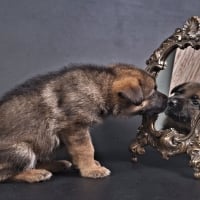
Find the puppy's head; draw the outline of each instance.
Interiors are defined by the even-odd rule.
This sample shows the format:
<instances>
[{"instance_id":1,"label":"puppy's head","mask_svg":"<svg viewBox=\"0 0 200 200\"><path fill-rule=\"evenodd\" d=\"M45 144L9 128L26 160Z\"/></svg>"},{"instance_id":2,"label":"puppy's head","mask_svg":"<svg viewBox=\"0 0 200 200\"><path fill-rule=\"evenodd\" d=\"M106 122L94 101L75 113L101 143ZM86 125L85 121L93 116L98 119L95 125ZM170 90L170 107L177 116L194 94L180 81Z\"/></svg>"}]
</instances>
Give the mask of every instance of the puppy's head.
<instances>
[{"instance_id":1,"label":"puppy's head","mask_svg":"<svg viewBox=\"0 0 200 200\"><path fill-rule=\"evenodd\" d=\"M184 125L190 128L190 125L192 117L195 113L200 111L200 83L194 82L188 82L177 86L171 91L172 96L168 99L168 103L166 111L165 110L166 115L175 121Z\"/></svg>"},{"instance_id":2,"label":"puppy's head","mask_svg":"<svg viewBox=\"0 0 200 200\"><path fill-rule=\"evenodd\" d=\"M121 115L149 114L150 115L162 112L166 108L167 102L167 96L157 91L157 87L154 79L151 75L144 71L133 67L129 65L119 65L115 67L116 77L113 83L112 87L112 91L115 101L115 105L114 114Z\"/></svg>"}]
</instances>

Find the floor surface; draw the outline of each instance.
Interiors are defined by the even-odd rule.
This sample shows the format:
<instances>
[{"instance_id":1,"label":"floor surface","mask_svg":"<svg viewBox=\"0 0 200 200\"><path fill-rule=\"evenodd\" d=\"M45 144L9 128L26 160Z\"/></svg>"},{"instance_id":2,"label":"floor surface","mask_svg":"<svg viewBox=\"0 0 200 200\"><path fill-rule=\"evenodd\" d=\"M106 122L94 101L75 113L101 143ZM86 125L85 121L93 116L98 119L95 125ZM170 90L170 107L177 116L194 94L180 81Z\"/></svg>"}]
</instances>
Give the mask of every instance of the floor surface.
<instances>
[{"instance_id":1,"label":"floor surface","mask_svg":"<svg viewBox=\"0 0 200 200\"><path fill-rule=\"evenodd\" d=\"M103 162L104 165L112 170L112 175L106 178L97 180L81 178L76 170L53 176L52 179L46 182L33 184L19 183L3 183L0 187L0 199L12 200L33 200L31 199L44 200L46 199L51 200L61 199L80 200L147 200L145 199L152 200L196 200L200 199L200 181L193 178L192 170L188 166L188 159L184 156L179 156L168 161L162 160L159 154L150 149L147 154L139 159L139 163L134 164L127 160L121 158Z\"/></svg>"}]
</instances>

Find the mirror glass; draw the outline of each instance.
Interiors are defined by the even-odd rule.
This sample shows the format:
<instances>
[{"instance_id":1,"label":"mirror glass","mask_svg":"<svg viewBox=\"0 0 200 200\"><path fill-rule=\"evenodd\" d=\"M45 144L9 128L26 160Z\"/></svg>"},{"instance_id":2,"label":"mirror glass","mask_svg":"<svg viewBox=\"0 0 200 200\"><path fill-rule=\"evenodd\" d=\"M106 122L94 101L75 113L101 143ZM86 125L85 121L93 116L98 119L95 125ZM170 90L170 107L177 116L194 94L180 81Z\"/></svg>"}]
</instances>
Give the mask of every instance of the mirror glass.
<instances>
[{"instance_id":1,"label":"mirror glass","mask_svg":"<svg viewBox=\"0 0 200 200\"><path fill-rule=\"evenodd\" d=\"M171 79L173 70L174 62L176 51L177 50L175 50L170 53L165 61L165 65L166 67L165 69L160 71L156 80L157 84L157 86L158 90L168 96L169 94L171 82ZM158 118L155 124L156 129L159 130L164 128L164 124L166 117L165 113L160 113L162 114L159 114Z\"/></svg>"},{"instance_id":2,"label":"mirror glass","mask_svg":"<svg viewBox=\"0 0 200 200\"><path fill-rule=\"evenodd\" d=\"M155 124L156 129L159 130L169 128L174 128L184 133L189 133L190 129L190 121L188 117L188 110L192 110L192 112L199 112L200 108L198 105L200 101L199 99L195 99L196 97L200 98L200 89L198 85L198 89L193 89L197 86L191 85L193 86L186 86L176 93L170 94L170 91L175 87L186 82L200 82L200 51L195 50L190 47L187 48L182 50L178 48L173 51L167 56L166 63L166 69L161 71L158 75L157 80L158 90L171 97L169 100L169 105L165 113L161 113L158 117L158 119ZM185 91L184 92L184 97L187 98L194 97L194 100L190 99L189 100L187 105L182 102L180 103L179 98L177 101L177 96L180 91L186 90L186 87L188 91L186 96ZM180 112L176 112L179 108ZM176 106L179 106L177 110ZM169 108L171 109L169 112Z\"/></svg>"}]
</instances>

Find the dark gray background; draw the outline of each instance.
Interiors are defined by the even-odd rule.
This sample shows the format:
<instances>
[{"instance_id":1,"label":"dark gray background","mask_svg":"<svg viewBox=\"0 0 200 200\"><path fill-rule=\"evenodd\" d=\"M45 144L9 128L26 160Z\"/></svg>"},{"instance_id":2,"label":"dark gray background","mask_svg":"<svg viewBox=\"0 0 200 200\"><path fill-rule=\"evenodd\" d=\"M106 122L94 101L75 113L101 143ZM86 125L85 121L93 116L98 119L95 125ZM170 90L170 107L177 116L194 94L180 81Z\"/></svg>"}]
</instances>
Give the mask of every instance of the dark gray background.
<instances>
[{"instance_id":1,"label":"dark gray background","mask_svg":"<svg viewBox=\"0 0 200 200\"><path fill-rule=\"evenodd\" d=\"M117 0L0 0L0 94L1 94L34 75L56 70L69 63L84 63L107 64L115 62L121 62L132 63L144 69L145 61L164 39L174 32L175 28L182 27L184 21L193 15L198 15L200 10L200 0L195 0ZM109 119L102 125L95 127L92 131L98 158L103 162L113 171L113 175L106 179L97 181L79 178L76 173L68 176L63 175L56 177L49 182L36 185L16 184L11 183L0 185L0 199L46 199L63 199L139 199L190 199L195 200L200 198L200 181L195 181L192 177L192 172L187 166L187 159L183 157L178 157L169 161L163 161L158 154L151 150L141 159L139 164L133 165L129 162L130 155L127 149L131 139L136 135L136 131L141 121L140 116L126 120L117 120Z\"/></svg>"}]
</instances>

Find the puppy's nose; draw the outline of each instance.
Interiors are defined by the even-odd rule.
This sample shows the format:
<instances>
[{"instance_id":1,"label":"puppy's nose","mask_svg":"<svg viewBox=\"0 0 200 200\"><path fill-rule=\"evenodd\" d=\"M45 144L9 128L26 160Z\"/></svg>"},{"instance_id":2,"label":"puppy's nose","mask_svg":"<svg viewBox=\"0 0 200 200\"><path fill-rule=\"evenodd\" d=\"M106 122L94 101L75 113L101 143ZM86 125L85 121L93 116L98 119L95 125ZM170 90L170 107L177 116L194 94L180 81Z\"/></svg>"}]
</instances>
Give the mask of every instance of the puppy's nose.
<instances>
[{"instance_id":1,"label":"puppy's nose","mask_svg":"<svg viewBox=\"0 0 200 200\"><path fill-rule=\"evenodd\" d=\"M182 109L182 105L181 101L175 98L169 98L168 100L168 104L167 102L169 108L176 110L177 110L177 111Z\"/></svg>"},{"instance_id":2,"label":"puppy's nose","mask_svg":"<svg viewBox=\"0 0 200 200\"><path fill-rule=\"evenodd\" d=\"M172 107L176 107L178 104L178 100L176 99L169 99L168 102L168 106Z\"/></svg>"}]
</instances>

